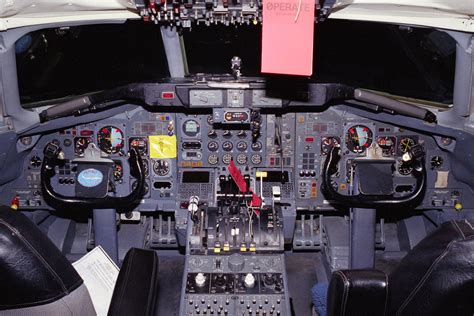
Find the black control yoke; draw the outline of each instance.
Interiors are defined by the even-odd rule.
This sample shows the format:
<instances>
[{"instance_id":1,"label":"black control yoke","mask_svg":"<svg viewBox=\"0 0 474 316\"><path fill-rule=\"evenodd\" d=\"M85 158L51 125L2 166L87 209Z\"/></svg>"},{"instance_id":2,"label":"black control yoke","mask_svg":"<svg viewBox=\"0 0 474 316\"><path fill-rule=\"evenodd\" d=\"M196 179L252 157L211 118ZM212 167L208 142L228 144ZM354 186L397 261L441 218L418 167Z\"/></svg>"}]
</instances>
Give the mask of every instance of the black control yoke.
<instances>
[{"instance_id":1,"label":"black control yoke","mask_svg":"<svg viewBox=\"0 0 474 316\"><path fill-rule=\"evenodd\" d=\"M130 167L136 171L136 186L129 195L122 197L114 197L108 195L102 198L95 198L77 197L65 196L56 192L51 185L51 179L55 174L55 167L60 160L59 157L62 153L60 146L46 146L44 152L44 158L41 170L41 184L43 197L54 204L74 204L74 206L80 206L93 209L103 209L107 208L120 209L134 203L142 197L144 193L145 183L145 178L142 160L137 150L133 148L129 150L129 158Z\"/></svg>"},{"instance_id":2,"label":"black control yoke","mask_svg":"<svg viewBox=\"0 0 474 316\"><path fill-rule=\"evenodd\" d=\"M424 164L424 154L420 146L411 154L414 163L413 174L416 179L416 185L414 190L409 195L397 197L393 195L371 195L359 193L359 194L350 196L341 194L337 192L331 183L331 176L337 172L337 165L340 159L340 152L341 150L339 146L334 146L326 158L323 168L323 180L321 185L321 189L326 199L332 203L342 205L349 207L366 208L376 208L392 206L409 205L415 204L423 194L425 189L427 176Z\"/></svg>"}]
</instances>

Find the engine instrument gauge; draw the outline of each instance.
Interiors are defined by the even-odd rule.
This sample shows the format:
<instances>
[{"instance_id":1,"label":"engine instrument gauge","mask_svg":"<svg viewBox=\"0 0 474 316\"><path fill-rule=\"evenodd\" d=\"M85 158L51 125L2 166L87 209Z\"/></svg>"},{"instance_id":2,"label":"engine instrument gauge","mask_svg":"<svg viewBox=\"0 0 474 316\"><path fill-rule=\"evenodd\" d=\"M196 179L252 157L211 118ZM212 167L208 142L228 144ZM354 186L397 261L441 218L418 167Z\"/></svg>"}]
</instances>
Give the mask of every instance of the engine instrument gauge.
<instances>
[{"instance_id":1,"label":"engine instrument gauge","mask_svg":"<svg viewBox=\"0 0 474 316\"><path fill-rule=\"evenodd\" d=\"M123 133L119 128L111 126L107 126L100 129L97 135L97 140L99 148L103 151L109 154L115 154L121 151L124 147L124 137Z\"/></svg>"},{"instance_id":2,"label":"engine instrument gauge","mask_svg":"<svg viewBox=\"0 0 474 316\"><path fill-rule=\"evenodd\" d=\"M340 138L338 137L323 137L321 143L321 154L326 155L328 154L333 147L340 145Z\"/></svg>"},{"instance_id":3,"label":"engine instrument gauge","mask_svg":"<svg viewBox=\"0 0 474 316\"><path fill-rule=\"evenodd\" d=\"M213 117L212 115L208 115L207 118L207 123L211 126L213 125L214 121Z\"/></svg>"},{"instance_id":4,"label":"engine instrument gauge","mask_svg":"<svg viewBox=\"0 0 474 316\"><path fill-rule=\"evenodd\" d=\"M391 156L395 154L396 137L384 136L382 136L377 138L377 143L382 150L384 156Z\"/></svg>"},{"instance_id":5,"label":"engine instrument gauge","mask_svg":"<svg viewBox=\"0 0 474 316\"><path fill-rule=\"evenodd\" d=\"M253 154L251 158L251 162L255 165L257 165L261 163L262 161L262 156L258 154Z\"/></svg>"},{"instance_id":6,"label":"engine instrument gauge","mask_svg":"<svg viewBox=\"0 0 474 316\"><path fill-rule=\"evenodd\" d=\"M183 130L184 134L190 137L193 137L197 135L200 131L200 125L197 121L193 120L188 120L183 123Z\"/></svg>"},{"instance_id":7,"label":"engine instrument gauge","mask_svg":"<svg viewBox=\"0 0 474 316\"><path fill-rule=\"evenodd\" d=\"M75 152L77 155L81 155L85 152L84 151L92 141L93 140L89 137L78 137L74 139L74 146Z\"/></svg>"},{"instance_id":8,"label":"engine instrument gauge","mask_svg":"<svg viewBox=\"0 0 474 316\"><path fill-rule=\"evenodd\" d=\"M129 144L130 148L134 148L138 151L140 155L146 155L148 147L146 138L142 137L132 137L130 138L129 139Z\"/></svg>"},{"instance_id":9,"label":"engine instrument gauge","mask_svg":"<svg viewBox=\"0 0 474 316\"><path fill-rule=\"evenodd\" d=\"M209 154L208 161L210 165L216 165L219 161L219 159L217 155L215 154L211 154L210 156Z\"/></svg>"},{"instance_id":10,"label":"engine instrument gauge","mask_svg":"<svg viewBox=\"0 0 474 316\"><path fill-rule=\"evenodd\" d=\"M153 165L153 170L156 175L161 176L165 176L169 174L170 170L170 166L168 161L160 159L159 159L155 161Z\"/></svg>"},{"instance_id":11,"label":"engine instrument gauge","mask_svg":"<svg viewBox=\"0 0 474 316\"><path fill-rule=\"evenodd\" d=\"M236 146L237 150L242 151L248 150L247 149L247 143L243 141L239 141L241 142L238 142Z\"/></svg>"},{"instance_id":12,"label":"engine instrument gauge","mask_svg":"<svg viewBox=\"0 0 474 316\"><path fill-rule=\"evenodd\" d=\"M369 127L362 125L356 125L349 128L346 135L346 145L348 149L352 152L357 153L363 153L372 143L373 138L373 134Z\"/></svg>"},{"instance_id":13,"label":"engine instrument gauge","mask_svg":"<svg viewBox=\"0 0 474 316\"><path fill-rule=\"evenodd\" d=\"M398 167L397 169L399 173L399 174L404 175L409 175L412 173L413 169L412 164L408 162L399 161Z\"/></svg>"},{"instance_id":14,"label":"engine instrument gauge","mask_svg":"<svg viewBox=\"0 0 474 316\"><path fill-rule=\"evenodd\" d=\"M405 153L409 151L416 143L414 139L407 137L402 139L401 138L398 148L401 151L399 152Z\"/></svg>"},{"instance_id":15,"label":"engine instrument gauge","mask_svg":"<svg viewBox=\"0 0 474 316\"><path fill-rule=\"evenodd\" d=\"M252 150L255 151L260 151L262 148L263 147L261 142L257 141L258 142L253 142L251 145Z\"/></svg>"},{"instance_id":16,"label":"engine instrument gauge","mask_svg":"<svg viewBox=\"0 0 474 316\"><path fill-rule=\"evenodd\" d=\"M232 155L228 154L225 154L222 158L223 163L227 165L228 164L229 164L232 159Z\"/></svg>"},{"instance_id":17,"label":"engine instrument gauge","mask_svg":"<svg viewBox=\"0 0 474 316\"><path fill-rule=\"evenodd\" d=\"M208 143L208 147L209 151L214 152L218 150L219 146L219 145L216 141L212 141Z\"/></svg>"},{"instance_id":18,"label":"engine instrument gauge","mask_svg":"<svg viewBox=\"0 0 474 316\"><path fill-rule=\"evenodd\" d=\"M248 159L246 155L244 154L239 154L236 159L238 164L239 164L243 165L247 163L247 159Z\"/></svg>"},{"instance_id":19,"label":"engine instrument gauge","mask_svg":"<svg viewBox=\"0 0 474 316\"><path fill-rule=\"evenodd\" d=\"M226 151L231 151L233 149L233 145L232 142L228 141L225 141L222 145L223 150Z\"/></svg>"}]
</instances>

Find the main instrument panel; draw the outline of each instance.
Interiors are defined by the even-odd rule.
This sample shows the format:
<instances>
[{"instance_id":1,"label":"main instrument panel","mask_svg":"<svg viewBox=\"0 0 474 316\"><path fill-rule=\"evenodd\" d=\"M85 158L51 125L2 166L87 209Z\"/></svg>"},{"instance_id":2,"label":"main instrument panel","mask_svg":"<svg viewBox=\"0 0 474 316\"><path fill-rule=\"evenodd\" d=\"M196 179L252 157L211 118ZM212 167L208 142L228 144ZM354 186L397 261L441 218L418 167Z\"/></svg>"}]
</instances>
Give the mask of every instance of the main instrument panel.
<instances>
[{"instance_id":1,"label":"main instrument panel","mask_svg":"<svg viewBox=\"0 0 474 316\"><path fill-rule=\"evenodd\" d=\"M49 207L41 197L39 169L41 165L44 146L50 141L60 145L66 157L65 163L59 167L52 184L61 194L72 195L75 182L75 170L71 162L76 158L81 157L89 144L93 143L114 161L115 195L125 196L135 186L127 161L127 150L135 147L142 157L146 178L146 192L135 208L141 211L167 210L180 212L185 209L190 197L196 195L211 206L216 206L215 195L219 186L219 177L229 176L227 168L231 161L250 179L252 189L264 199L272 197L272 187L277 186L281 188L281 199L293 209L312 211L333 209L320 192L321 169L326 157L333 146L341 146L342 158L338 166L338 171L333 177L333 185L340 193L349 194L352 184L353 160L361 157L393 159L394 191L401 196L413 187L412 167L404 162L403 155L416 144L421 144L426 152L426 167L428 171L428 188L420 208L450 208L463 199L463 185L452 180L449 173L449 156L442 146L450 146L448 138L439 143L431 136L421 134L399 127L369 120L335 109L330 109L323 112L265 113L250 110L212 111L203 110L200 114L178 113L156 113L139 108L101 121L77 126L39 137L29 136L20 139L20 144L30 144L31 149L26 157L23 170L25 176L12 183L9 198L17 197L22 208Z\"/></svg>"},{"instance_id":2,"label":"main instrument panel","mask_svg":"<svg viewBox=\"0 0 474 316\"><path fill-rule=\"evenodd\" d=\"M53 189L64 196L75 196L78 182L85 187L97 180L97 174L81 176L86 167L80 165L94 151L106 159L109 170L108 196L125 198L140 185L129 160L138 154L142 163L144 180L143 195L130 205L118 210L122 220L134 220L140 224L142 216L154 221L144 232L149 235L148 243L164 247L181 245L187 248L179 315L291 315L290 300L284 256L285 244L292 243L294 249L322 249L324 242L315 220L321 214L339 209L321 193L325 162L338 146L341 154L334 173L330 174L330 187L342 195L354 195L359 179L376 179L380 174L357 171L357 165L361 160L388 162L392 169L388 171L392 187L384 190L397 198L407 196L417 187L414 166L407 158L415 147L423 147L427 180L426 190L417 207L421 209L455 209L471 198L465 185L451 177L449 149L453 140L448 138L437 138L398 126L367 119L337 107L315 112L288 111L243 107L243 101L250 92L223 94L197 90L189 94L190 102L204 107L199 109L178 109L172 112L158 112L137 107L107 118L58 130L47 134L26 136L18 140L18 148L25 153L23 176L8 185L7 194L2 195L3 203L17 203L21 209L53 209L45 200L41 186L43 161L49 159L42 151L52 146L61 149L61 162L55 166L50 182ZM203 105L223 103L229 107L207 107ZM252 100L263 100L253 91ZM266 99L262 103L273 103L274 99Z\"/></svg>"}]
</instances>

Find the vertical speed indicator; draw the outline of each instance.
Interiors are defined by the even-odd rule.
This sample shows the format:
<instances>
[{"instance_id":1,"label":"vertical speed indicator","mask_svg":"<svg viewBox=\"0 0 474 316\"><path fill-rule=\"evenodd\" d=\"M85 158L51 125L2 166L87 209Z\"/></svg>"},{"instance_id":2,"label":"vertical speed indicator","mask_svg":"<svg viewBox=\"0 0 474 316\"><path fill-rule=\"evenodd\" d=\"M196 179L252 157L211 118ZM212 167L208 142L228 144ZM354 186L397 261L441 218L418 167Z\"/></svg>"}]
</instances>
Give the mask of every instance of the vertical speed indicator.
<instances>
[{"instance_id":1,"label":"vertical speed indicator","mask_svg":"<svg viewBox=\"0 0 474 316\"><path fill-rule=\"evenodd\" d=\"M370 128L364 125L356 125L349 128L346 134L346 140L345 138L346 145L348 150L354 153L364 153L367 148L372 144L373 138L373 133Z\"/></svg>"}]
</instances>

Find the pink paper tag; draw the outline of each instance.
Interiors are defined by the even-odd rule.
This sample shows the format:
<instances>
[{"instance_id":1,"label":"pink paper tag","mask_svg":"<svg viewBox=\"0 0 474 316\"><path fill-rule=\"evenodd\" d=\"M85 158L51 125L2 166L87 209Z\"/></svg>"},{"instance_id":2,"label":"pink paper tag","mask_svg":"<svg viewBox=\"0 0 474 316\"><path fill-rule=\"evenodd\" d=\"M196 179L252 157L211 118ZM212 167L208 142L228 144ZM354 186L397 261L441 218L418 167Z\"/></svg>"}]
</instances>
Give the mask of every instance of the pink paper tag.
<instances>
[{"instance_id":1,"label":"pink paper tag","mask_svg":"<svg viewBox=\"0 0 474 316\"><path fill-rule=\"evenodd\" d=\"M315 0L263 0L262 54L262 61L261 72L266 73L296 75L308 76L312 75L313 63L313 51L315 7Z\"/></svg>"}]
</instances>

